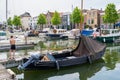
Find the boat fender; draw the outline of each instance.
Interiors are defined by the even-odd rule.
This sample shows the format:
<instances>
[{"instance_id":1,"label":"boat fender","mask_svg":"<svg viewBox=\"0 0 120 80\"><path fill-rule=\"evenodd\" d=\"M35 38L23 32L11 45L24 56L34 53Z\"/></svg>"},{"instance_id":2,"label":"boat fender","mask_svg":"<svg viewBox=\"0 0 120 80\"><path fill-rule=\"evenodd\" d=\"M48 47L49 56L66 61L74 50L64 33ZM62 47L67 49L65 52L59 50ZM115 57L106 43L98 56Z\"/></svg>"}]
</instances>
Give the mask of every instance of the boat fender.
<instances>
[{"instance_id":1,"label":"boat fender","mask_svg":"<svg viewBox=\"0 0 120 80\"><path fill-rule=\"evenodd\" d=\"M87 56L88 60L89 63L92 64L92 60L90 56Z\"/></svg>"},{"instance_id":2,"label":"boat fender","mask_svg":"<svg viewBox=\"0 0 120 80\"><path fill-rule=\"evenodd\" d=\"M113 41L115 41L115 38L113 36Z\"/></svg>"},{"instance_id":3,"label":"boat fender","mask_svg":"<svg viewBox=\"0 0 120 80\"><path fill-rule=\"evenodd\" d=\"M97 35L94 31L93 36L95 39Z\"/></svg>"},{"instance_id":4,"label":"boat fender","mask_svg":"<svg viewBox=\"0 0 120 80\"><path fill-rule=\"evenodd\" d=\"M61 69L60 68L58 61L57 60L55 61L56 63L57 70Z\"/></svg>"},{"instance_id":5,"label":"boat fender","mask_svg":"<svg viewBox=\"0 0 120 80\"><path fill-rule=\"evenodd\" d=\"M104 37L103 41L106 42L105 38Z\"/></svg>"}]
</instances>

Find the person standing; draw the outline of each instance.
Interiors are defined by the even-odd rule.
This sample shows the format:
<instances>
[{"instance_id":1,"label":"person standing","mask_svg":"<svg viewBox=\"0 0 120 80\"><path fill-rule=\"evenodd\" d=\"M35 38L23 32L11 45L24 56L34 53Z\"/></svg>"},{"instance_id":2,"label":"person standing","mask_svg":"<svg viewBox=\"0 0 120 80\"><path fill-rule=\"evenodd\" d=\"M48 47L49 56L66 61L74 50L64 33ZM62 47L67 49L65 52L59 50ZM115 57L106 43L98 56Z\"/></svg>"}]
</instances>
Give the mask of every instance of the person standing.
<instances>
[{"instance_id":1,"label":"person standing","mask_svg":"<svg viewBox=\"0 0 120 80\"><path fill-rule=\"evenodd\" d=\"M27 44L27 40L28 34L26 31L24 34L25 42L25 44Z\"/></svg>"},{"instance_id":2,"label":"person standing","mask_svg":"<svg viewBox=\"0 0 120 80\"><path fill-rule=\"evenodd\" d=\"M16 47L15 42L16 42L13 36L11 36L10 39L10 59L14 59Z\"/></svg>"}]
</instances>

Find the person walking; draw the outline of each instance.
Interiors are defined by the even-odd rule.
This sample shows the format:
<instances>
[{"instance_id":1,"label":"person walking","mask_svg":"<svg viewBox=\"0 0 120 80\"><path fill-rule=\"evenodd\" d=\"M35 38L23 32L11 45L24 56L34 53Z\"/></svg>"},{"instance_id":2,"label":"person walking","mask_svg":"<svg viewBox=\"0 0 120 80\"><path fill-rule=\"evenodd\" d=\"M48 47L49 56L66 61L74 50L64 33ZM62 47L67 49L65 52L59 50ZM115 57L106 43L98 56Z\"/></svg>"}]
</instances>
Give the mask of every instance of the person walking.
<instances>
[{"instance_id":1,"label":"person walking","mask_svg":"<svg viewBox=\"0 0 120 80\"><path fill-rule=\"evenodd\" d=\"M15 44L16 42L13 36L11 36L10 39L10 55L9 59L14 59L15 55L16 45Z\"/></svg>"}]
</instances>

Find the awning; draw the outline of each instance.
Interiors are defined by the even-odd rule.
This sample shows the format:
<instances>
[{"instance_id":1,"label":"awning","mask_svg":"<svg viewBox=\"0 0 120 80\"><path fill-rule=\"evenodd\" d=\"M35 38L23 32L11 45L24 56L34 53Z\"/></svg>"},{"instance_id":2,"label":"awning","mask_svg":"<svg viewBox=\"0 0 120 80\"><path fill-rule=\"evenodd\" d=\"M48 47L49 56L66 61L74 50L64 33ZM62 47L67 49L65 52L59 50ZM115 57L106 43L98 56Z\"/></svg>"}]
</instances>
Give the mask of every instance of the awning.
<instances>
[{"instance_id":1,"label":"awning","mask_svg":"<svg viewBox=\"0 0 120 80\"><path fill-rule=\"evenodd\" d=\"M120 23L116 23L115 26L120 26Z\"/></svg>"}]
</instances>

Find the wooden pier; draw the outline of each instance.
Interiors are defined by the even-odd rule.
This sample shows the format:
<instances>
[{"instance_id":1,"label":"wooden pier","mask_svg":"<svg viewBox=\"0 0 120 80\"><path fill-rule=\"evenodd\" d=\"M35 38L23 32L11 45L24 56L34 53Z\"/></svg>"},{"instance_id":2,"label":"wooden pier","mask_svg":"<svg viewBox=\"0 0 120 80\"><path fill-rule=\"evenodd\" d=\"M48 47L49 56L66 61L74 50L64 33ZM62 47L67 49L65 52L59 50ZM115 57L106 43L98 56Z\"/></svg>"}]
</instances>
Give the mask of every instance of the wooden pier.
<instances>
[{"instance_id":1,"label":"wooden pier","mask_svg":"<svg viewBox=\"0 0 120 80\"><path fill-rule=\"evenodd\" d=\"M23 62L23 57L18 57L17 59L17 57L14 59L10 59L0 60L0 64L1 64L6 68L8 68L17 67L17 66L22 64ZM28 58L30 56L24 56L24 58Z\"/></svg>"},{"instance_id":2,"label":"wooden pier","mask_svg":"<svg viewBox=\"0 0 120 80\"><path fill-rule=\"evenodd\" d=\"M37 44L32 43L34 44L20 44L16 45L16 49L18 50L30 48L32 48ZM10 45L3 45L5 46L0 46L0 51L6 51L10 50Z\"/></svg>"},{"instance_id":3,"label":"wooden pier","mask_svg":"<svg viewBox=\"0 0 120 80\"><path fill-rule=\"evenodd\" d=\"M10 59L0 60L0 80L18 80L16 78L16 74L10 69L7 68L17 67L17 66L22 64L23 62L23 57L19 57L14 59L8 60ZM24 56L24 58L28 58L30 56Z\"/></svg>"}]
</instances>

